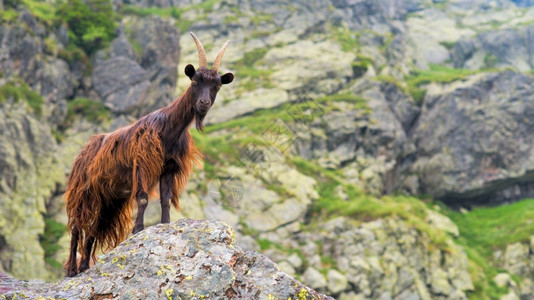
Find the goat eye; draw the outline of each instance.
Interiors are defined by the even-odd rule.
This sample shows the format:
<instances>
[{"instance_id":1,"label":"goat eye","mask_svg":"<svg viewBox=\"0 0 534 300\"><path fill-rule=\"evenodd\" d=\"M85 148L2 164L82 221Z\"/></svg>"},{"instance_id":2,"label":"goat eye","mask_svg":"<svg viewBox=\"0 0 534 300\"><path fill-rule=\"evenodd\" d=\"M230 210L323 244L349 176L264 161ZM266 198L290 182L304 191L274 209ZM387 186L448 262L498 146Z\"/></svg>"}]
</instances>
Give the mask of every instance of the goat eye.
<instances>
[{"instance_id":1,"label":"goat eye","mask_svg":"<svg viewBox=\"0 0 534 300\"><path fill-rule=\"evenodd\" d=\"M192 80L191 83L192 86L196 86L197 85L197 81L196 80Z\"/></svg>"}]
</instances>

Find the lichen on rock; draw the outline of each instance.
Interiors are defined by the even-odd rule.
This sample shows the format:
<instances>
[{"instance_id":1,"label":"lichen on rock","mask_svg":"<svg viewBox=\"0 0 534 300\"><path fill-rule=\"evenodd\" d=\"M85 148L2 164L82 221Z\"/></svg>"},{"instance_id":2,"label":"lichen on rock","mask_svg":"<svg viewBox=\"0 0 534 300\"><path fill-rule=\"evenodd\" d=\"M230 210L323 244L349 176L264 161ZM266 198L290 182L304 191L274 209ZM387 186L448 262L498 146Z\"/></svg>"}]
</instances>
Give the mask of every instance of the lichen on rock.
<instances>
[{"instance_id":1,"label":"lichen on rock","mask_svg":"<svg viewBox=\"0 0 534 300\"><path fill-rule=\"evenodd\" d=\"M201 220L183 219L174 223L152 226L124 241L116 248L99 258L95 266L73 278L66 278L55 284L39 284L11 280L10 285L1 286L0 293L10 299L32 298L91 299L100 297L138 299L333 299L303 285L282 271L266 257L253 251L243 251L236 243L236 235L228 225L220 222Z\"/></svg>"}]
</instances>

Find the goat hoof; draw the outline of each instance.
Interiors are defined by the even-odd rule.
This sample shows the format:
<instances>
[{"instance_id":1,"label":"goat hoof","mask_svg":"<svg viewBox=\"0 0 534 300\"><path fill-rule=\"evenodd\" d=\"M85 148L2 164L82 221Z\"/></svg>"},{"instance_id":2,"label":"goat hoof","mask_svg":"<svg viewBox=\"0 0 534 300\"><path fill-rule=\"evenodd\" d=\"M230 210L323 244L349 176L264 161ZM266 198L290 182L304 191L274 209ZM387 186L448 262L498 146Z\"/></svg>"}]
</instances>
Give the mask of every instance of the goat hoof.
<instances>
[{"instance_id":1,"label":"goat hoof","mask_svg":"<svg viewBox=\"0 0 534 300\"><path fill-rule=\"evenodd\" d=\"M79 268L79 273L81 273L87 270L88 268L89 270L89 266L83 265L82 264Z\"/></svg>"},{"instance_id":2,"label":"goat hoof","mask_svg":"<svg viewBox=\"0 0 534 300\"><path fill-rule=\"evenodd\" d=\"M66 277L73 277L77 275L77 272L72 270L69 270L68 272L67 270Z\"/></svg>"},{"instance_id":3,"label":"goat hoof","mask_svg":"<svg viewBox=\"0 0 534 300\"><path fill-rule=\"evenodd\" d=\"M144 228L144 226L137 226L135 227L134 228L132 233L134 234L134 235L139 232L143 230Z\"/></svg>"}]
</instances>

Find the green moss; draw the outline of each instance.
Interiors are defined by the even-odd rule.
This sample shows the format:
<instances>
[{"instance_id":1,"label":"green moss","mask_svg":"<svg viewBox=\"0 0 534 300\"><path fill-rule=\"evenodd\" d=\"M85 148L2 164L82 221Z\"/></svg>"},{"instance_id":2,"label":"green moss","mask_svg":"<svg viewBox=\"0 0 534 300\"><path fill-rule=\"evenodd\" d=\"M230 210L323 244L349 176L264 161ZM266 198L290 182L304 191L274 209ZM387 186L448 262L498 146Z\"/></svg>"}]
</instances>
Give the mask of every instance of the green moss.
<instances>
[{"instance_id":1,"label":"green moss","mask_svg":"<svg viewBox=\"0 0 534 300\"><path fill-rule=\"evenodd\" d=\"M45 253L45 261L51 265L56 268L61 268L61 264L56 261L52 258L59 249L58 241L63 235L66 231L66 226L50 218L44 217L45 225L44 233L40 237L40 243Z\"/></svg>"},{"instance_id":2,"label":"green moss","mask_svg":"<svg viewBox=\"0 0 534 300\"><path fill-rule=\"evenodd\" d=\"M66 121L67 125L71 123L77 115L82 116L91 122L98 122L100 123L109 120L111 116L109 109L104 106L101 102L93 100L86 98L76 98L76 99L67 103L67 114Z\"/></svg>"},{"instance_id":3,"label":"green moss","mask_svg":"<svg viewBox=\"0 0 534 300\"><path fill-rule=\"evenodd\" d=\"M15 102L24 101L28 104L29 109L33 112L38 115L42 115L42 105L44 104L44 100L39 93L32 90L26 83L21 80L15 80L10 82L9 82L0 87L0 103L5 103L9 99L13 99Z\"/></svg>"}]
</instances>

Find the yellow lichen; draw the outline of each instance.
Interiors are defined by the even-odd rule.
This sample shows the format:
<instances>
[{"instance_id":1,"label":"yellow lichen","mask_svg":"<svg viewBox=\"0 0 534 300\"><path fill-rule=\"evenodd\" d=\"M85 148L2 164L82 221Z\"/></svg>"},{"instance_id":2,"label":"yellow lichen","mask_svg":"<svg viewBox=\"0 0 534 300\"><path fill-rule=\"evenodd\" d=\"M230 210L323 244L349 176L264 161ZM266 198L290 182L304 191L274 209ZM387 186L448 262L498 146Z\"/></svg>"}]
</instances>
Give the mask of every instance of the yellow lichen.
<instances>
[{"instance_id":1,"label":"yellow lichen","mask_svg":"<svg viewBox=\"0 0 534 300\"><path fill-rule=\"evenodd\" d=\"M107 277L112 276L110 275L112 274L101 271L101 276L103 277Z\"/></svg>"},{"instance_id":2,"label":"yellow lichen","mask_svg":"<svg viewBox=\"0 0 534 300\"><path fill-rule=\"evenodd\" d=\"M308 291L304 288L302 288L298 294L299 300L306 300L308 295Z\"/></svg>"},{"instance_id":3,"label":"yellow lichen","mask_svg":"<svg viewBox=\"0 0 534 300\"><path fill-rule=\"evenodd\" d=\"M192 276L188 275L190 276L185 277L185 280L192 280Z\"/></svg>"},{"instance_id":4,"label":"yellow lichen","mask_svg":"<svg viewBox=\"0 0 534 300\"><path fill-rule=\"evenodd\" d=\"M115 256L112 260L112 264L116 263L118 260L117 256L116 258Z\"/></svg>"},{"instance_id":5,"label":"yellow lichen","mask_svg":"<svg viewBox=\"0 0 534 300\"><path fill-rule=\"evenodd\" d=\"M98 261L100 264L104 264L106 262L104 260L100 259L98 259Z\"/></svg>"},{"instance_id":6,"label":"yellow lichen","mask_svg":"<svg viewBox=\"0 0 534 300\"><path fill-rule=\"evenodd\" d=\"M174 293L173 289L167 289L165 292L166 296L168 300L172 300L172 296Z\"/></svg>"},{"instance_id":7,"label":"yellow lichen","mask_svg":"<svg viewBox=\"0 0 534 300\"><path fill-rule=\"evenodd\" d=\"M270 294L269 293L268 298L270 300L274 300L275 299L274 295Z\"/></svg>"},{"instance_id":8,"label":"yellow lichen","mask_svg":"<svg viewBox=\"0 0 534 300\"><path fill-rule=\"evenodd\" d=\"M124 269L125 267L125 265L123 265L119 263L118 262L117 267L120 269Z\"/></svg>"}]
</instances>

